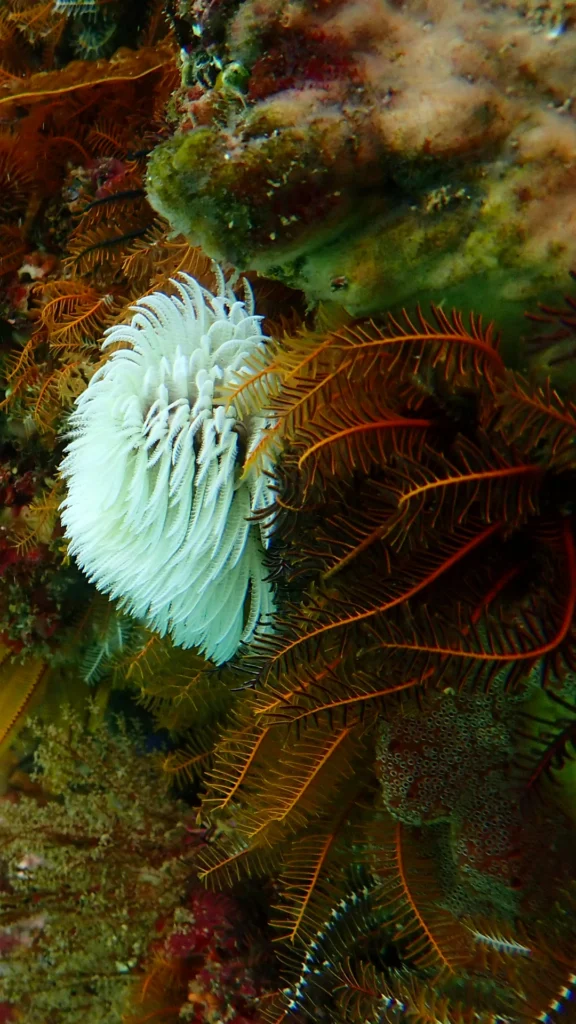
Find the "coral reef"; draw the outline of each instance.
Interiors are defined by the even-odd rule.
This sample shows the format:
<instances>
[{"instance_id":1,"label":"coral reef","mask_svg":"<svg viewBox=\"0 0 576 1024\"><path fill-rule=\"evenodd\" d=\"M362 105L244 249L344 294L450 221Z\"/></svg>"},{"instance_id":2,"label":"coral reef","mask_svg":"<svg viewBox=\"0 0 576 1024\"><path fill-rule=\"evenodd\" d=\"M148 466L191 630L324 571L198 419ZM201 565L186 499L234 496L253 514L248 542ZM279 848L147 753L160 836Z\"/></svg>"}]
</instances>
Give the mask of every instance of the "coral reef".
<instances>
[{"instance_id":1,"label":"coral reef","mask_svg":"<svg viewBox=\"0 0 576 1024\"><path fill-rule=\"evenodd\" d=\"M0 13L0 647L0 1018L31 1024L193 1022L197 1024L393 1024L561 1024L575 1019L576 606L574 296L561 300L573 262L571 81L574 43L573 2L413 0L377 4L369 0L178 0L145 3L7 0ZM93 529L90 572L122 572L123 597L147 570L142 622L78 573L64 526L77 544ZM258 575L230 584L227 541L249 536L258 543ZM273 621L253 627L256 581L275 593ZM226 499L208 513L198 481L205 463ZM174 583L195 613L176 625L165 595ZM140 434L132 435L123 396L129 375ZM197 317L210 322L197 374ZM242 266L258 316L236 293ZM202 439L189 416L202 392ZM220 604L234 591L237 616L228 622ZM141 348L151 331L154 359L142 369ZM88 422L95 396L107 394L101 414ZM123 516L131 480L135 487L131 521ZM100 462L83 446L88 425ZM168 478L181 489L169 508Z\"/></svg>"},{"instance_id":2,"label":"coral reef","mask_svg":"<svg viewBox=\"0 0 576 1024\"><path fill-rule=\"evenodd\" d=\"M415 297L475 308L516 329L529 298L556 294L556 283L576 261L569 228L575 203L573 166L576 137L571 105L575 42L572 4L549 17L516 3L407 2L400 5L369 0L340 0L336 3L245 1L241 3L179 3L179 18L187 27L182 87L176 98L176 133L153 152L148 169L148 193L153 205L193 242L218 259L261 272L303 289L311 302L336 298L355 316L411 301Z\"/></svg>"}]
</instances>

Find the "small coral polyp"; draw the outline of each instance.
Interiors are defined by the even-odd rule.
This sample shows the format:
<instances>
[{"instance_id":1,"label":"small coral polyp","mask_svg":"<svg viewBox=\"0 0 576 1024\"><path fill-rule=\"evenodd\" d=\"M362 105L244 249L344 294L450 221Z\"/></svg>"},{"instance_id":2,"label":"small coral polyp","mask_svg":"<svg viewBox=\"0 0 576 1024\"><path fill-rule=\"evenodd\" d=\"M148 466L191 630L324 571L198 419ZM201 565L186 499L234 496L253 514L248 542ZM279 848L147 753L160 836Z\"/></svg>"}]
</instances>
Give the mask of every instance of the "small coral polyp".
<instances>
[{"instance_id":1,"label":"small coral polyp","mask_svg":"<svg viewBox=\"0 0 576 1024\"><path fill-rule=\"evenodd\" d=\"M265 627L273 611L273 593L265 564L266 518L256 525L248 520L270 503L269 476L255 469L242 474L243 448L248 454L261 439L267 420L257 416L240 421L233 404L217 403L216 386L233 382L252 357L264 350L265 340L247 283L245 301L239 300L220 274L218 295L210 293L188 274L173 282L176 294L154 293L137 301L131 323L109 328L102 347L119 346L92 378L86 390L80 395L70 421L70 439L61 468L69 489L61 513L71 553L97 588L120 600L121 606L163 635L169 632L177 646L198 648L218 664L230 659L241 643L249 641L259 623Z\"/></svg>"}]
</instances>

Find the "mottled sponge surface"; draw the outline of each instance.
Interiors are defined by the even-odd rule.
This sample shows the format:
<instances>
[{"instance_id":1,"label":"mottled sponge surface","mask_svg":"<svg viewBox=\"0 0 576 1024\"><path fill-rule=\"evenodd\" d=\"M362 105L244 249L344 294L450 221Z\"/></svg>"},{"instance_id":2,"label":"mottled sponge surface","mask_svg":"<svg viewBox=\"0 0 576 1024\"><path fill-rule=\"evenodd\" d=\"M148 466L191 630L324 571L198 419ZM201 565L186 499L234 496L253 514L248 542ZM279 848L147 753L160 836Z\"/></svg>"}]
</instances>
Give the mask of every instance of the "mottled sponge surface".
<instances>
[{"instance_id":1,"label":"mottled sponge surface","mask_svg":"<svg viewBox=\"0 0 576 1024\"><path fill-rule=\"evenodd\" d=\"M175 135L152 152L147 185L152 204L180 230L215 258L264 273L304 290L310 302L335 298L356 316L418 296L475 305L491 304L490 315L504 317L496 303L525 303L559 281L576 262L576 125L573 99L576 58L576 9L572 0L405 0L401 3L384 0L247 0L227 6L187 0L177 6L194 33L184 86L174 99L181 118ZM220 63L211 76L206 60L215 52Z\"/></svg>"},{"instance_id":2,"label":"mottled sponge surface","mask_svg":"<svg viewBox=\"0 0 576 1024\"><path fill-rule=\"evenodd\" d=\"M262 470L242 473L242 464L267 427L263 416L240 420L233 405L217 399L217 387L234 382L250 358L264 350L265 341L248 286L241 302L220 277L219 294L212 294L191 277L182 273L173 284L174 294L154 293L137 301L131 323L108 329L102 348L114 350L77 400L70 422L70 437L61 469L68 488L61 515L72 555L97 588L120 600L120 606L162 634L170 633L176 645L198 648L218 664L230 659L243 641L249 641L259 623L265 628L273 611L273 594L265 563L266 517L257 526L249 518L270 504L269 478Z\"/></svg>"}]
</instances>

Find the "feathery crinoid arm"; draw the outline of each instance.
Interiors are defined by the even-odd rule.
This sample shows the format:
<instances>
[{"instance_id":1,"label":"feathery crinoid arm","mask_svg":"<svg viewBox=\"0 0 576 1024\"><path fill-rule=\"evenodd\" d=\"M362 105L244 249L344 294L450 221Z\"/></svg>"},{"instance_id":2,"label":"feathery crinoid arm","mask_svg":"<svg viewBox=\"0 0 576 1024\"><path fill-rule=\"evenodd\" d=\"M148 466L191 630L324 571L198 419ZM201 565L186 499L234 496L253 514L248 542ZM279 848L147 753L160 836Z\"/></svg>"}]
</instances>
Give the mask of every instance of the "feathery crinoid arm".
<instances>
[{"instance_id":1,"label":"feathery crinoid arm","mask_svg":"<svg viewBox=\"0 0 576 1024\"><path fill-rule=\"evenodd\" d=\"M516 921L526 869L523 823L515 817L525 777L554 775L571 761L573 717L565 705L554 721L537 713L523 754L507 757L506 721L536 679L558 693L573 665L576 562L573 514L574 422L572 406L547 388L534 388L502 364L493 330L437 310L376 325L366 322L275 344L272 355L274 424L262 437L259 454L273 452L277 515L272 552L281 586L273 633L257 632L239 662L249 676L229 726L216 745L201 813L215 830L200 856L203 881L217 887L247 877L270 878L274 891L273 922L286 971L281 990L265 1012L265 1021L287 1024L316 1019L318 1006L337 1024L370 1019L477 1024L522 1019L523 1007L535 1005L527 979L532 960L552 964L556 987L547 986L545 1005L571 984L560 968L563 961ZM495 705L474 739L484 769L465 792L471 804L433 806L429 819L411 817L427 778L414 768L427 739L398 733L391 745L390 774L396 756L405 768L409 798L394 801L392 780L379 778L384 810L374 784L375 738L384 725L455 692L464 706L491 687ZM236 385L238 405L247 411L267 387L263 365ZM442 783L439 762L427 748L425 771ZM462 742L459 738L446 754L448 764Z\"/></svg>"},{"instance_id":2,"label":"feathery crinoid arm","mask_svg":"<svg viewBox=\"0 0 576 1024\"><path fill-rule=\"evenodd\" d=\"M534 390L501 363L494 332L473 317L466 328L461 317L434 310L430 321L419 310L415 318L391 319L387 329L360 322L335 332L294 367L287 358L278 401L278 431L284 438L277 474L277 504L281 514L279 533L294 573L312 582L301 603L280 610L275 635L256 640L250 656L266 678L294 671L298 661L330 660L337 646L380 644L394 687L403 681L394 676L395 653L414 659L424 679L430 665L443 672L449 659L460 681L522 662L527 670L534 661L563 650L571 632L575 593L573 528L550 516L549 492L569 491L574 421L571 406L549 390ZM537 555L531 560L529 585L520 551L523 537ZM520 614L500 617L495 611L514 593ZM546 582L563 561L567 568L551 591Z\"/></svg>"}]
</instances>

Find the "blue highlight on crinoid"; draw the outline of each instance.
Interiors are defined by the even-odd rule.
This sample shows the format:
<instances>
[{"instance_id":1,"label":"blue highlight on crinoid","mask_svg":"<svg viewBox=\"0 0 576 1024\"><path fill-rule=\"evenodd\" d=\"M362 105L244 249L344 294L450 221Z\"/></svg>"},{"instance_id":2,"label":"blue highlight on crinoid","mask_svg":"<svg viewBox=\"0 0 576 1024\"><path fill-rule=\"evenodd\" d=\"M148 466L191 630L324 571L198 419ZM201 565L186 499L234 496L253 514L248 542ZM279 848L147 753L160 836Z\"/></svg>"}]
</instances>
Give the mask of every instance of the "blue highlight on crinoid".
<instances>
[{"instance_id":1,"label":"blue highlight on crinoid","mask_svg":"<svg viewBox=\"0 0 576 1024\"><path fill-rule=\"evenodd\" d=\"M566 1003L576 1001L576 973L571 973L567 980L567 984L562 987L559 992L557 997L550 1003L548 1008L537 1018L542 1024L555 1024L555 1016L561 1014Z\"/></svg>"}]
</instances>

